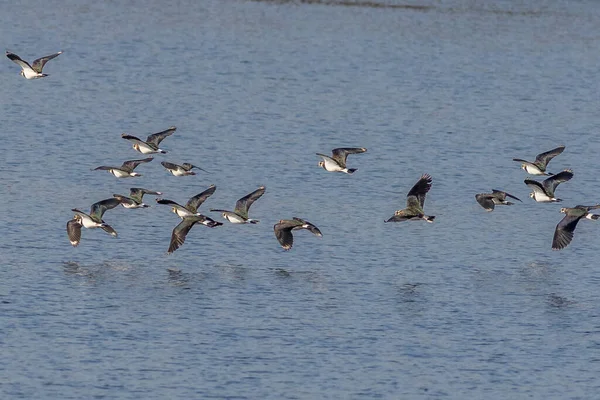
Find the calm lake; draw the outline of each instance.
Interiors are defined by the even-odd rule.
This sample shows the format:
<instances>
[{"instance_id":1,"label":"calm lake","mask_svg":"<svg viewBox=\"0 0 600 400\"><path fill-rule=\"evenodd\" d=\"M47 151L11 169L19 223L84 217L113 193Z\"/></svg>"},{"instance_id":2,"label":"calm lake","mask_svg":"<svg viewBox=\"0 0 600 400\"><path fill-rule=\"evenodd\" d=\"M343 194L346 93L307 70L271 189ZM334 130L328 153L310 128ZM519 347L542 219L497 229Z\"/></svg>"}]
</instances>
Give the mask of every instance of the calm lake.
<instances>
[{"instance_id":1,"label":"calm lake","mask_svg":"<svg viewBox=\"0 0 600 400\"><path fill-rule=\"evenodd\" d=\"M597 1L521 1L341 2L334 4L282 1L193 0L116 2L29 0L2 3L0 33L4 48L29 61L61 50L65 52L45 65L46 79L24 80L18 66L5 57L0 64L3 143L0 226L0 399L593 399L600 392L600 223L582 220L569 247L553 252L550 246L561 208L600 203L598 160L600 145L599 81L600 5ZM120 233L116 239L97 229L83 229L80 246L71 247L64 228L76 207L87 212L91 204L136 186L164 193L161 197L183 203L212 184L218 188L199 210L225 225L214 229L195 225L182 248L167 256L171 232L180 220L151 196L144 198L150 209L109 209L103 218ZM552 173L571 167L576 175L557 189L561 204L538 204L528 197L527 175L512 158L534 159L537 154L561 145L567 148L547 166ZM169 152L136 169L142 177L122 179L92 168L145 157L119 136L124 132L141 138L174 125L178 130L160 144ZM406 194L424 172L434 178L424 209L436 222L383 223L406 204ZM249 211L261 223L234 226L210 208L234 209L235 201L263 184L267 191ZM324 237L297 230L293 249L284 252L273 234L274 223L297 216L318 225ZM330 173L318 167L319 154L337 147L366 147L368 152L347 157L354 174ZM488 213L475 202L475 193L504 190L523 200ZM159 162L188 162L209 171L175 178Z\"/></svg>"}]
</instances>

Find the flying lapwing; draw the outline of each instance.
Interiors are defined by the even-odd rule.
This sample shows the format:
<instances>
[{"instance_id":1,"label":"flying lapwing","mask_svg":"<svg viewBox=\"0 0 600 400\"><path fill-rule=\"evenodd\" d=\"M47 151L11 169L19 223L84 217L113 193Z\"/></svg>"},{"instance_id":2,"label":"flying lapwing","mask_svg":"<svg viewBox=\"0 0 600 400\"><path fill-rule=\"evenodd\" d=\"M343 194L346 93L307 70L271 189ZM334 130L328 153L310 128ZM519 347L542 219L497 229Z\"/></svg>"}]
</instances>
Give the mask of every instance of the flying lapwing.
<instances>
[{"instance_id":1,"label":"flying lapwing","mask_svg":"<svg viewBox=\"0 0 600 400\"><path fill-rule=\"evenodd\" d=\"M96 168L93 170L105 170L112 174L118 178L136 177L143 176L140 174L133 171L140 164L149 162L154 159L150 156L149 158L138 160L133 160L125 161L120 167L102 166Z\"/></svg>"},{"instance_id":2,"label":"flying lapwing","mask_svg":"<svg viewBox=\"0 0 600 400\"><path fill-rule=\"evenodd\" d=\"M207 172L209 172L197 166L188 163L184 163L180 165L164 161L160 163L170 173L175 176L180 176L195 175L197 174L190 170L194 168Z\"/></svg>"},{"instance_id":3,"label":"flying lapwing","mask_svg":"<svg viewBox=\"0 0 600 400\"><path fill-rule=\"evenodd\" d=\"M295 230L305 229L308 230L317 236L322 237L322 233L316 226L305 220L295 217L291 220L281 220L277 223L273 227L275 235L284 250L290 250L293 245L293 238L292 231Z\"/></svg>"},{"instance_id":4,"label":"flying lapwing","mask_svg":"<svg viewBox=\"0 0 600 400\"><path fill-rule=\"evenodd\" d=\"M579 220L584 219L596 220L600 218L600 215L590 213L589 210L600 208L600 203L599 205L589 206L578 205L573 208L561 208L559 212L566 214L564 218L557 224L552 243L552 250L561 250L569 245L573 238L575 229Z\"/></svg>"},{"instance_id":5,"label":"flying lapwing","mask_svg":"<svg viewBox=\"0 0 600 400\"><path fill-rule=\"evenodd\" d=\"M491 193L481 193L474 195L477 201L485 210L490 212L494 210L495 205L512 205L515 204L506 200L506 196L516 200L521 201L520 199L508 193L499 190L493 189Z\"/></svg>"},{"instance_id":6,"label":"flying lapwing","mask_svg":"<svg viewBox=\"0 0 600 400\"><path fill-rule=\"evenodd\" d=\"M67 224L67 233L71 244L75 247L79 244L81 236L81 228L82 226L89 229L100 228L112 236L117 238L117 232L108 224L102 220L103 214L108 210L117 207L121 202L115 198L110 198L95 203L91 205L90 211L89 215L77 209L72 209L75 214L73 218Z\"/></svg>"},{"instance_id":7,"label":"flying lapwing","mask_svg":"<svg viewBox=\"0 0 600 400\"><path fill-rule=\"evenodd\" d=\"M557 174L553 175L541 182L530 179L525 179L524 183L533 190L529 195L532 198L537 202L559 202L563 200L555 197L555 193L556 188L559 184L570 180L574 176L572 170L564 170Z\"/></svg>"},{"instance_id":8,"label":"flying lapwing","mask_svg":"<svg viewBox=\"0 0 600 400\"><path fill-rule=\"evenodd\" d=\"M429 216L425 215L423 208L426 195L431 188L432 178L429 174L423 174L417 183L412 187L407 196L406 204L406 208L395 212L394 216L384 222L399 222L414 219L422 219L431 223L435 220L435 216Z\"/></svg>"},{"instance_id":9,"label":"flying lapwing","mask_svg":"<svg viewBox=\"0 0 600 400\"><path fill-rule=\"evenodd\" d=\"M255 224L259 222L258 220L252 219L249 218L248 213L250 206L265 193L265 187L261 186L256 190L249 194L239 199L236 203L234 211L230 211L221 209L211 209L210 212L221 212L223 217L228 221L235 224L244 224L248 223Z\"/></svg>"},{"instance_id":10,"label":"flying lapwing","mask_svg":"<svg viewBox=\"0 0 600 400\"><path fill-rule=\"evenodd\" d=\"M208 198L213 195L216 190L216 185L211 185L208 189L194 196L189 199L185 206L180 205L174 201L166 199L155 199L158 204L168 205L171 206L171 211L181 218L196 216L203 216L197 210L204 201ZM207 217L209 221L213 221Z\"/></svg>"},{"instance_id":11,"label":"flying lapwing","mask_svg":"<svg viewBox=\"0 0 600 400\"><path fill-rule=\"evenodd\" d=\"M203 225L213 228L224 224L217 222L203 215L185 216L180 223L173 229L169 247L167 253L169 254L177 250L180 246L184 244L186 237L190 230L195 224L199 222Z\"/></svg>"},{"instance_id":12,"label":"flying lapwing","mask_svg":"<svg viewBox=\"0 0 600 400\"><path fill-rule=\"evenodd\" d=\"M37 59L33 61L31 65L26 61L22 59L17 55L6 50L6 56L11 60L20 66L22 69L20 73L25 79L35 79L45 77L49 75L42 73L43 68L48 61L54 58L63 53L62 51L43 57Z\"/></svg>"},{"instance_id":13,"label":"flying lapwing","mask_svg":"<svg viewBox=\"0 0 600 400\"><path fill-rule=\"evenodd\" d=\"M152 134L147 137L146 142L134 136L124 133L120 136L124 139L128 140L132 143L132 147L137 151L143 154L147 154L160 153L164 154L168 152L159 148L159 146L162 140L171 135L178 129L174 126L172 126L164 131Z\"/></svg>"},{"instance_id":14,"label":"flying lapwing","mask_svg":"<svg viewBox=\"0 0 600 400\"><path fill-rule=\"evenodd\" d=\"M343 172L349 174L353 173L358 169L354 168L347 168L346 163L347 156L350 154L356 154L365 152L368 150L365 148L337 148L332 150L332 157L323 154L315 153L323 159L323 160L318 163L319 166L330 172Z\"/></svg>"},{"instance_id":15,"label":"flying lapwing","mask_svg":"<svg viewBox=\"0 0 600 400\"><path fill-rule=\"evenodd\" d=\"M162 195L162 192L158 192L145 189L141 188L130 188L130 192L129 196L120 195L118 194L113 194L113 196L121 201L121 205L125 208L132 208L130 209L139 208L144 208L151 207L143 202L143 197L145 194L154 195Z\"/></svg>"},{"instance_id":16,"label":"flying lapwing","mask_svg":"<svg viewBox=\"0 0 600 400\"><path fill-rule=\"evenodd\" d=\"M531 162L521 159L513 158L513 161L521 162L521 168L531 175L554 175L545 171L548 163L556 156L560 154L564 151L565 147L564 145L556 148L543 153L537 155L535 161Z\"/></svg>"}]
</instances>

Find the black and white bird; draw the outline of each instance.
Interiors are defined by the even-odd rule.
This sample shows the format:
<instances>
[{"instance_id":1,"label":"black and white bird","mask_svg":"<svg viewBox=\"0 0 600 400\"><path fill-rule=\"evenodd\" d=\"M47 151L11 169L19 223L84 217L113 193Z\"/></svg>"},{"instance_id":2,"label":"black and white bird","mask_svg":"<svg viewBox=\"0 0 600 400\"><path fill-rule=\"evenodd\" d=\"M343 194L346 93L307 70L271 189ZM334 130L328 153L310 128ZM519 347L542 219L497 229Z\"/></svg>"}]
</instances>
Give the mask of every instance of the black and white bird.
<instances>
[{"instance_id":1,"label":"black and white bird","mask_svg":"<svg viewBox=\"0 0 600 400\"><path fill-rule=\"evenodd\" d=\"M169 247L167 253L169 254L177 250L180 246L184 244L186 237L190 230L196 223L200 223L205 226L213 228L224 224L215 221L203 215L195 215L193 216L188 216L184 217L180 223L173 229Z\"/></svg>"},{"instance_id":2,"label":"black and white bird","mask_svg":"<svg viewBox=\"0 0 600 400\"><path fill-rule=\"evenodd\" d=\"M521 168L531 175L554 175L545 171L548 163L555 157L563 152L565 148L564 145L556 148L543 153L537 155L535 161L531 162L521 159L513 158L513 161L521 162Z\"/></svg>"},{"instance_id":3,"label":"black and white bird","mask_svg":"<svg viewBox=\"0 0 600 400\"><path fill-rule=\"evenodd\" d=\"M431 188L432 178L429 174L423 174L417 183L412 187L407 196L406 204L406 208L396 211L393 217L384 222L400 222L413 219L422 219L431 223L435 220L435 216L429 216L425 215L423 208L426 195Z\"/></svg>"},{"instance_id":4,"label":"black and white bird","mask_svg":"<svg viewBox=\"0 0 600 400\"><path fill-rule=\"evenodd\" d=\"M322 237L321 231L313 224L305 220L295 217L291 220L281 220L273 226L275 235L284 250L290 250L293 245L293 236L292 231L297 230L304 229L308 230L318 237Z\"/></svg>"},{"instance_id":5,"label":"black and white bird","mask_svg":"<svg viewBox=\"0 0 600 400\"><path fill-rule=\"evenodd\" d=\"M346 163L347 156L350 154L355 154L367 152L367 148L337 148L332 150L332 157L323 154L315 153L323 159L317 164L321 167L330 172L343 172L349 174L353 173L358 169L354 168L347 168Z\"/></svg>"},{"instance_id":6,"label":"black and white bird","mask_svg":"<svg viewBox=\"0 0 600 400\"><path fill-rule=\"evenodd\" d=\"M207 172L205 170L189 163L184 163L181 165L176 164L164 161L160 163L170 173L175 176L180 176L195 175L197 174L190 170L194 168Z\"/></svg>"},{"instance_id":7,"label":"black and white bird","mask_svg":"<svg viewBox=\"0 0 600 400\"><path fill-rule=\"evenodd\" d=\"M166 199L156 199L157 204L170 205L173 213L177 214L180 218L191 217L195 216L199 217L203 215L198 212L198 209L209 197L213 195L216 190L216 185L211 185L208 189L194 196L189 199L185 206L180 205L174 201ZM206 217L208 222L212 221L210 218Z\"/></svg>"},{"instance_id":8,"label":"black and white bird","mask_svg":"<svg viewBox=\"0 0 600 400\"><path fill-rule=\"evenodd\" d=\"M572 170L565 170L548 178L541 182L530 179L525 179L524 182L527 186L533 190L529 195L532 198L537 202L559 202L563 200L555 197L555 193L556 188L559 184L570 180L574 175Z\"/></svg>"},{"instance_id":9,"label":"black and white bird","mask_svg":"<svg viewBox=\"0 0 600 400\"><path fill-rule=\"evenodd\" d=\"M62 51L43 57L37 59L33 61L31 65L26 61L22 59L17 55L6 50L6 56L11 60L20 66L22 69L20 73L25 79L35 79L45 77L49 75L42 73L43 68L48 61L54 58L63 53Z\"/></svg>"},{"instance_id":10,"label":"black and white bird","mask_svg":"<svg viewBox=\"0 0 600 400\"><path fill-rule=\"evenodd\" d=\"M153 160L151 156L149 158L138 160L132 160L126 161L119 167L105 166L101 166L93 169L96 170L105 170L112 174L118 178L136 177L143 176L140 174L133 171L140 164L149 162Z\"/></svg>"},{"instance_id":11,"label":"black and white bird","mask_svg":"<svg viewBox=\"0 0 600 400\"><path fill-rule=\"evenodd\" d=\"M474 195L477 201L485 210L490 212L494 210L495 205L513 205L514 203L507 201L506 198L507 197L517 200L521 202L520 199L510 194L503 191L493 189L491 193L481 193Z\"/></svg>"},{"instance_id":12,"label":"black and white bird","mask_svg":"<svg viewBox=\"0 0 600 400\"><path fill-rule=\"evenodd\" d=\"M130 192L129 196L126 196L117 194L113 194L113 196L121 201L121 205L125 208L129 208L133 209L138 208L144 208L151 207L143 202L143 197L145 194L154 195L162 195L162 192L158 192L145 189L141 188L130 188Z\"/></svg>"},{"instance_id":13,"label":"black and white bird","mask_svg":"<svg viewBox=\"0 0 600 400\"><path fill-rule=\"evenodd\" d=\"M249 218L248 213L250 206L257 200L265 193L265 187L261 186L256 190L249 194L239 199L236 203L234 211L230 211L221 209L211 209L210 212L221 212L223 217L228 221L235 224L244 224L248 223L255 224L259 222L258 220L252 219Z\"/></svg>"},{"instance_id":14,"label":"black and white bird","mask_svg":"<svg viewBox=\"0 0 600 400\"><path fill-rule=\"evenodd\" d=\"M560 212L566 214L564 218L557 224L552 243L552 250L560 250L568 246L572 240L574 235L574 231L580 219L585 219L596 220L600 218L600 215L590 213L589 210L600 208L600 203L599 205L589 206L578 205L573 208L561 208Z\"/></svg>"},{"instance_id":15,"label":"black and white bird","mask_svg":"<svg viewBox=\"0 0 600 400\"><path fill-rule=\"evenodd\" d=\"M117 238L117 232L108 224L102 220L103 214L108 210L117 207L121 202L115 198L110 198L95 203L91 205L90 213L88 214L77 209L72 209L75 214L73 218L68 222L66 227L68 236L71 244L75 247L79 244L81 236L81 228L82 226L89 229L100 228L112 236Z\"/></svg>"},{"instance_id":16,"label":"black and white bird","mask_svg":"<svg viewBox=\"0 0 600 400\"><path fill-rule=\"evenodd\" d=\"M171 135L178 129L174 125L164 131L152 134L147 137L146 142L134 136L124 133L120 136L124 139L128 140L132 143L132 147L137 151L143 154L147 154L160 153L164 154L168 152L167 151L160 149L159 146L162 140Z\"/></svg>"}]
</instances>

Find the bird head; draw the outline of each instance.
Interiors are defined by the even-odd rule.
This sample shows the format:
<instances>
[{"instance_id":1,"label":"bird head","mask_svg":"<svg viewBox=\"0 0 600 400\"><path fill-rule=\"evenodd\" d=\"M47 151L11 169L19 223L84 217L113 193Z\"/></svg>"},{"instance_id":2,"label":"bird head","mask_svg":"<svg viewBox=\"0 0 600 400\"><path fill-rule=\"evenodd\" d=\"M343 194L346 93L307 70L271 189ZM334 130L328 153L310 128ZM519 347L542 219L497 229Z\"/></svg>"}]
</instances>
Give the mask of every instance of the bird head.
<instances>
[{"instance_id":1,"label":"bird head","mask_svg":"<svg viewBox=\"0 0 600 400\"><path fill-rule=\"evenodd\" d=\"M563 207L563 208L560 209L561 214L562 213L566 213L567 209Z\"/></svg>"},{"instance_id":2,"label":"bird head","mask_svg":"<svg viewBox=\"0 0 600 400\"><path fill-rule=\"evenodd\" d=\"M325 164L324 161L320 161L318 164L319 167L325 168Z\"/></svg>"},{"instance_id":3,"label":"bird head","mask_svg":"<svg viewBox=\"0 0 600 400\"><path fill-rule=\"evenodd\" d=\"M171 210L173 213L177 213L177 209L174 207L172 207Z\"/></svg>"},{"instance_id":4,"label":"bird head","mask_svg":"<svg viewBox=\"0 0 600 400\"><path fill-rule=\"evenodd\" d=\"M522 163L524 164L521 164L521 168L524 170L526 170L526 164Z\"/></svg>"},{"instance_id":5,"label":"bird head","mask_svg":"<svg viewBox=\"0 0 600 400\"><path fill-rule=\"evenodd\" d=\"M534 198L535 198L535 192L531 192L529 195L529 197Z\"/></svg>"}]
</instances>

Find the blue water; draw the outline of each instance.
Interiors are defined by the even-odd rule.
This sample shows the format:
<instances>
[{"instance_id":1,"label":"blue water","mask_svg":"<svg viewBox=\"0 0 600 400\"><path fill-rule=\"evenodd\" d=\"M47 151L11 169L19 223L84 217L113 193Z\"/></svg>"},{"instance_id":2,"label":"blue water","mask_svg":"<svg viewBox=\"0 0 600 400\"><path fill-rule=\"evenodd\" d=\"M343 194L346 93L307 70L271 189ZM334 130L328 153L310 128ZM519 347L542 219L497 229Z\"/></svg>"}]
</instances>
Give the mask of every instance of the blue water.
<instances>
[{"instance_id":1,"label":"blue water","mask_svg":"<svg viewBox=\"0 0 600 400\"><path fill-rule=\"evenodd\" d=\"M537 153L565 144L566 150L549 164L550 172L572 167L576 177L556 189L565 206L598 203L597 159L600 143L598 59L600 8L597 2L435 2L428 9L242 1L57 2L28 0L1 5L0 34L5 48L28 60L60 50L65 53L46 64L47 78L27 82L8 58L0 63L3 148L0 225L0 398L5 399L330 399L353 398L418 399L596 399L600 388L600 272L597 261L600 226L589 220L580 223L570 247L555 253L550 247L561 205L534 203L528 196L524 173L512 158L533 159ZM184 245L172 255L165 254L177 217L147 195L150 209L108 211L103 218L120 233L116 240L100 230L83 230L81 244L73 249L64 230L74 208L87 210L92 203L137 186L164 192L163 197L183 203L212 184L218 190L200 209L221 221L209 208L232 208L238 198L265 184L267 192L249 211L260 224L192 228ZM141 158L120 135L124 132L143 137L173 125L179 129L161 145L170 152L137 169L143 177L119 180L96 167ZM405 204L406 193L424 172L434 176L424 209L436 222L382 223ZM299 230L292 251L283 252L272 232L273 223L297 215L319 226L323 238ZM353 175L329 173L317 167L319 154L341 146L366 147L369 151L348 158ZM502 188L524 201L487 214L474 200L475 193ZM190 177L172 177L159 165L162 160L193 163L207 170Z\"/></svg>"}]
</instances>

